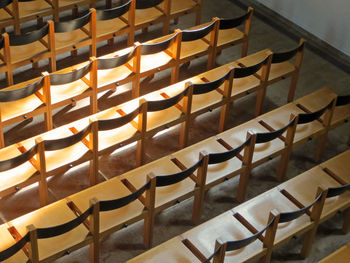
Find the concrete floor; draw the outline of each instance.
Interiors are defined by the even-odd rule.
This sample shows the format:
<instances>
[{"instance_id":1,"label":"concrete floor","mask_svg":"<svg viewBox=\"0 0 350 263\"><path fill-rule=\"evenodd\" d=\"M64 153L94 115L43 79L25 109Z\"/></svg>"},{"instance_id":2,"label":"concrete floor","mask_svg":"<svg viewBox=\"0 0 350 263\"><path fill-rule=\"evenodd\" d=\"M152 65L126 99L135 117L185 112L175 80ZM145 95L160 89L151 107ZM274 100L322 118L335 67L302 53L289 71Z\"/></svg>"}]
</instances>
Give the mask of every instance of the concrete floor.
<instances>
[{"instance_id":1,"label":"concrete floor","mask_svg":"<svg viewBox=\"0 0 350 263\"><path fill-rule=\"evenodd\" d=\"M296 93L297 98L328 85L339 94L349 94L350 77L346 72L317 55L306 47L305 54ZM311 255L307 260L298 260L297 254L300 248L301 240L295 239L273 253L272 262L316 262L350 241L350 234L344 235L340 233L341 215L336 216L320 226ZM113 234L101 241L101 254L102 262L123 262L145 251L142 247L142 229L143 223L139 222ZM154 233L154 244L157 245L194 227L190 222L193 200L190 199L164 211L156 217ZM250 54L265 48L270 48L276 51L282 51L296 46L297 42L254 16L249 49ZM0 223L2 223L39 208L37 186L35 185L13 195L0 199ZM49 179L50 201L58 200L88 187L88 165L82 165L70 170L66 174ZM214 217L238 205L234 198L237 189L237 180L235 178L211 189L207 194L202 222ZM101 158L103 172L109 179L135 168L135 148L131 147ZM278 158L253 170L252 178L248 190L249 199L279 184L274 179ZM149 141L147 149L147 163L178 150L178 139L179 131L176 127ZM313 157L314 142L310 142L294 150L288 169L287 178L291 178L314 166ZM216 134L219 112L217 110L201 116L196 119L191 129L190 140L191 144ZM245 12L229 0L204 1L202 22L208 21L213 17L234 17ZM44 126L40 117L36 117L33 122L10 127L5 135L7 144L14 143L44 131ZM346 124L330 132L324 161L348 149L347 140L350 133L349 125ZM252 119L256 96L252 95L238 101L231 109L228 128ZM264 113L285 104L289 85L289 78L269 87L264 107ZM76 107L63 109L55 114L54 123L59 125L86 115L86 101L78 103ZM153 89L166 86L169 82L169 72L161 72L151 80L145 80L142 86L145 93ZM111 94L106 94L100 98L99 107L102 110L126 100L130 96L129 92L123 94L118 92ZM201 58L191 63L190 67L181 69L182 80L206 70L206 58ZM217 65L223 65L239 58L241 46L225 49L217 59ZM34 71L28 67L17 71L14 81L18 82L38 76L41 71L46 70L46 64ZM88 262L88 248L83 248L56 262ZM62 68L86 59L88 55L82 51L82 55L72 59L63 55L57 66ZM136 39L141 42L161 35L161 26L156 25L149 28L149 34L139 35ZM189 15L180 19L180 23L171 28L188 28L194 24L194 15ZM120 48L126 44L118 39L118 43L111 47L100 47L99 55Z\"/></svg>"}]
</instances>

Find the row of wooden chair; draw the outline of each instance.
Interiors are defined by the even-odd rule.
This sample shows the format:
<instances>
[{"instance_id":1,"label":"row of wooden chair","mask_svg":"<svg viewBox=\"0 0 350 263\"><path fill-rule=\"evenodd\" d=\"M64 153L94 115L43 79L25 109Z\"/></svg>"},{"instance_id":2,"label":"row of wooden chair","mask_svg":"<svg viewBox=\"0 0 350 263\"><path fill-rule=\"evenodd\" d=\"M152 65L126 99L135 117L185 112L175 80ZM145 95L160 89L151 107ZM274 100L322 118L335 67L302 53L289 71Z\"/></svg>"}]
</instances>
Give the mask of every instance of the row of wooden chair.
<instances>
[{"instance_id":1,"label":"row of wooden chair","mask_svg":"<svg viewBox=\"0 0 350 263\"><path fill-rule=\"evenodd\" d=\"M99 239L144 218L144 245L150 247L152 240L152 232L155 214L180 201L194 195L194 216L200 212L204 191L203 184L212 172L219 174L218 170L227 173L227 166L234 167L227 161L236 156L243 148L248 149L252 141L263 138L266 147L266 142L276 136L276 132L261 133L251 134L249 142L232 150L219 149L222 139L218 139L217 149L210 153L202 152L198 161L188 169L182 163L180 157L186 158L186 151L196 152L191 147L177 153L170 159L166 157L125 174L121 178L117 177L72 195L67 198L11 221L1 227L1 234L4 238L3 249L17 241L19 241L9 249L0 252L0 259L12 258L8 262L26 262L27 256L34 262L48 262L69 253L74 250L91 243L91 262L99 262ZM332 216L339 210L345 210L344 232L350 231L349 194L339 195L350 188L349 167L347 160L350 156L350 150L302 174L214 219L148 252L130 262L159 262L166 252L167 257L174 256L175 261L196 258L190 250L202 261L215 256L215 262L222 262L226 252L249 246L239 253L230 252L225 256L236 258L239 262L264 256L267 263L273 250L289 240L293 236L309 231L302 254L307 256L318 225ZM220 237L227 239L237 238L243 240L224 242L218 241L214 250L214 242ZM300 119L317 118L314 114L299 114ZM208 151L213 149L209 139L200 143L200 148L209 144ZM268 220L268 212L275 209L282 213L272 212ZM20 251L28 241L31 246ZM318 191L319 184L323 187L323 191ZM235 134L235 127L231 131L231 135ZM220 162L226 162L220 167ZM200 262L197 258L194 262ZM216 252L211 256L213 250Z\"/></svg>"},{"instance_id":2,"label":"row of wooden chair","mask_svg":"<svg viewBox=\"0 0 350 263\"><path fill-rule=\"evenodd\" d=\"M0 28L3 29L9 26L13 26L16 34L20 34L22 23L33 20L37 20L39 25L43 25L43 18L48 16L52 17L57 23L60 19L60 15L63 11L72 10L73 17L78 16L78 8L85 6L92 8L98 8L98 16L101 21L113 19L118 17L116 15L119 11L119 16L123 15L122 10L132 13L132 21L128 19L126 24L124 19L116 20L112 20L108 23L118 22L116 24L130 25L135 26L135 30L148 27L153 24L160 23L164 24L163 30L164 34L168 34L170 21L174 19L176 23L181 16L191 13L196 13L196 25L200 24L202 1L184 0L179 1L165 0L150 1L140 0L117 1L118 5L116 7L112 0L23 0L7 0L1 2L0 9ZM100 25L108 25L102 21ZM130 18L130 16L124 16L124 18Z\"/></svg>"},{"instance_id":3,"label":"row of wooden chair","mask_svg":"<svg viewBox=\"0 0 350 263\"><path fill-rule=\"evenodd\" d=\"M97 94L110 89L114 89L129 82L133 83L133 96L137 98L140 94L140 82L141 78L155 73L159 70L173 67L172 82L177 82L180 64L195 58L201 51L189 55L183 54L181 59L171 59L166 52L153 53L155 48L166 46L171 43L172 39L181 38L181 32L176 32L169 40L154 44L141 44L123 51L119 56L111 55L97 59L91 58L89 62L54 73L43 73L42 77L20 84L15 85L0 91L0 146L5 147L3 131L5 127L28 119L38 115L45 114L46 131L54 128L52 111L60 107L75 104L78 100L90 97L90 115L98 112L98 105ZM260 114L262 108L270 73L274 75L274 81L292 74L297 77L300 63L293 64L291 54L298 58L302 56L304 43L301 39L299 46L293 50L281 53L274 53L270 57L271 51L264 49L264 57L260 57L261 51L257 60L251 60L252 64L241 67L240 60L227 64L185 81L171 86L157 95L156 100L171 97L185 90L184 82L189 82L193 83L194 100L192 108L192 118L204 112L223 105L219 131L223 131L225 120L231 101L235 100L254 92L258 93L255 115ZM281 56L287 53L284 62L272 63L275 57ZM167 62L154 62L158 57L168 57ZM296 86L294 82L290 89L290 93L294 93ZM143 54L150 50L153 54ZM201 96L196 96L202 93L208 93ZM251 56L256 57L255 53Z\"/></svg>"},{"instance_id":4,"label":"row of wooden chair","mask_svg":"<svg viewBox=\"0 0 350 263\"><path fill-rule=\"evenodd\" d=\"M347 151L323 163L266 192L164 243L126 262L130 263L145 262L198 262L254 262L258 259L262 262L270 262L272 251L286 243L295 236L305 235L300 257L305 258L309 255L318 226L339 211L344 211L343 232L348 233L350 229L350 179L348 171L349 165L347 161L350 157L350 151ZM344 258L336 257L341 262L347 262ZM325 262L339 262L334 260Z\"/></svg>"}]
</instances>

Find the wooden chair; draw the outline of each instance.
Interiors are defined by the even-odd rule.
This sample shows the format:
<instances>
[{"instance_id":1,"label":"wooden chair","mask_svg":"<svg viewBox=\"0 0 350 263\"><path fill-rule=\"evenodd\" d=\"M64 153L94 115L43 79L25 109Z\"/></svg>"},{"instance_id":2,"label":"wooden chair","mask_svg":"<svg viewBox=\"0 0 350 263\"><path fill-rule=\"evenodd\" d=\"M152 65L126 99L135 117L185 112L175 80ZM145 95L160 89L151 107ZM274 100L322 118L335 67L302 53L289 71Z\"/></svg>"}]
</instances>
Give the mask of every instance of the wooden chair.
<instances>
[{"instance_id":1,"label":"wooden chair","mask_svg":"<svg viewBox=\"0 0 350 263\"><path fill-rule=\"evenodd\" d=\"M253 8L249 6L247 13L241 16L235 18L227 19L221 18L219 24L218 40L216 49L218 53L224 49L230 46L236 45L242 43L242 48L241 57L247 56L248 50L248 45L250 34L251 25L253 14ZM237 27L243 24L244 22L244 33L237 29Z\"/></svg>"},{"instance_id":2,"label":"wooden chair","mask_svg":"<svg viewBox=\"0 0 350 263\"><path fill-rule=\"evenodd\" d=\"M4 225L0 225L0 236L1 240L0 249L0 262L10 263L21 262L28 262L29 250L33 251L33 242L31 242L33 234L33 231L28 230L28 233L21 239L16 240L11 234L6 224L2 224ZM33 253L31 259L30 257L31 262L39 262ZM28 242L30 246L26 248Z\"/></svg>"},{"instance_id":3,"label":"wooden chair","mask_svg":"<svg viewBox=\"0 0 350 263\"><path fill-rule=\"evenodd\" d=\"M194 263L199 263L201 262L183 243L179 237L175 237L171 239L152 249L147 251L140 255L127 261L127 263L160 263L164 262L175 263L189 262Z\"/></svg>"},{"instance_id":4,"label":"wooden chair","mask_svg":"<svg viewBox=\"0 0 350 263\"><path fill-rule=\"evenodd\" d=\"M40 114L45 114L45 125L47 130L52 128L50 117L50 113L48 110L49 105L48 101L47 82L48 81L47 77L42 77L33 80L24 82L4 89L0 91L0 139L0 148L5 147L4 130L6 126L27 120Z\"/></svg>"},{"instance_id":5,"label":"wooden chair","mask_svg":"<svg viewBox=\"0 0 350 263\"><path fill-rule=\"evenodd\" d=\"M170 0L154 0L150 1L146 0L135 0L136 3L135 8L135 26L134 31L141 29L143 32L147 32L147 28L152 25L160 23L163 23L163 35L169 34L169 19L168 19L170 11ZM122 16L126 19L128 19L127 15L125 14Z\"/></svg>"},{"instance_id":6,"label":"wooden chair","mask_svg":"<svg viewBox=\"0 0 350 263\"><path fill-rule=\"evenodd\" d=\"M4 40L4 48L1 57L6 64L7 69L6 69L8 85L13 85L13 70L17 68L31 63L35 66L41 60L49 58L50 62L50 67L53 72L56 68L56 59L54 53L53 34L54 30L52 21L48 21L48 23L39 29L29 33L21 35L10 35L6 33L3 34Z\"/></svg>"},{"instance_id":7,"label":"wooden chair","mask_svg":"<svg viewBox=\"0 0 350 263\"><path fill-rule=\"evenodd\" d=\"M99 232L100 237L106 236L133 223L144 219L144 244L147 248L151 246L152 242L152 236L154 220L154 210L155 178L148 176L148 180L145 185L138 189L132 189L127 183L117 177L89 188L76 194L69 196L67 200L70 207L74 207L78 211L85 211L89 206L87 201L93 197L99 198L99 220L100 224L99 228L100 234Z\"/></svg>"},{"instance_id":8,"label":"wooden chair","mask_svg":"<svg viewBox=\"0 0 350 263\"><path fill-rule=\"evenodd\" d=\"M56 55L71 51L76 55L77 49L85 46L89 46L90 52L90 56L96 57L96 9L91 8L88 13L84 15L69 21L60 22L56 22L54 28L54 44L55 55ZM89 23L88 30L85 26Z\"/></svg>"},{"instance_id":9,"label":"wooden chair","mask_svg":"<svg viewBox=\"0 0 350 263\"><path fill-rule=\"evenodd\" d=\"M176 0L178 1L171 0L170 3L170 9L169 20L174 19L174 23L177 25L180 17L191 13L195 13L195 25L199 25L201 21L201 12L203 1L204 0L196 0L198 1L190 0Z\"/></svg>"},{"instance_id":10,"label":"wooden chair","mask_svg":"<svg viewBox=\"0 0 350 263\"><path fill-rule=\"evenodd\" d=\"M90 114L97 113L97 86L98 82L97 78L97 60L92 57L89 62L85 63L78 69L74 68L70 68L53 73L49 74L47 73L49 80L47 84L49 85L47 89L50 92L48 96L48 100L50 111L51 112L55 109L65 106L70 105L74 106L78 100L88 97L90 97L90 103L89 108Z\"/></svg>"},{"instance_id":11,"label":"wooden chair","mask_svg":"<svg viewBox=\"0 0 350 263\"><path fill-rule=\"evenodd\" d=\"M268 213L268 211L275 209L280 212L278 219L278 226L275 237L272 241L265 243L267 251L264 257L264 262L269 262L273 249L280 247L283 244L287 242L295 235L300 235L306 233L302 250L301 255L306 258L308 252L311 247L318 225L324 202L328 191L322 188L317 191L316 197L313 202L302 208L299 208L292 200L288 199L288 195L281 191L274 189L268 191L257 197L250 200L235 208L234 210L242 220L249 222L248 228L254 233L265 226ZM308 212L310 208L312 208L311 212Z\"/></svg>"},{"instance_id":12,"label":"wooden chair","mask_svg":"<svg viewBox=\"0 0 350 263\"><path fill-rule=\"evenodd\" d=\"M347 244L334 252L325 258L318 262L321 263L330 263L335 262L342 263L346 263L350 257L350 244Z\"/></svg>"},{"instance_id":13,"label":"wooden chair","mask_svg":"<svg viewBox=\"0 0 350 263\"><path fill-rule=\"evenodd\" d=\"M213 18L211 22L207 24L203 25L187 30L182 30L182 36L180 48L180 54L178 64L178 68L182 64L190 62L192 60L201 56L208 55L207 71L214 67L215 63L217 41L219 22L218 18ZM174 76L173 83L178 81L178 76ZM210 42L205 38L210 33Z\"/></svg>"},{"instance_id":14,"label":"wooden chair","mask_svg":"<svg viewBox=\"0 0 350 263\"><path fill-rule=\"evenodd\" d=\"M109 44L113 43L113 39L114 37L126 34L128 35L127 45L130 46L134 43L134 28L135 12L134 14L135 6L135 0L129 0L128 2L119 6L111 8L101 9L96 9L96 35L97 33L96 40L97 42L101 42L107 39ZM127 13L128 15L128 19L126 19L122 16Z\"/></svg>"},{"instance_id":15,"label":"wooden chair","mask_svg":"<svg viewBox=\"0 0 350 263\"><path fill-rule=\"evenodd\" d=\"M181 39L181 33L177 32L169 36L163 37L155 41L151 41L144 43L135 46L137 55L133 58L135 59L129 61L130 67L135 69L136 78L133 83L133 87L132 98L136 98L140 96L140 79L149 76L153 76L157 72L162 71L169 68L172 68L172 75L176 74L177 65L177 61L179 57L179 47Z\"/></svg>"},{"instance_id":16,"label":"wooden chair","mask_svg":"<svg viewBox=\"0 0 350 263\"><path fill-rule=\"evenodd\" d=\"M15 5L13 2L13 0L7 0L5 1L1 1L0 6L0 25L1 33L7 27L16 25L15 24L15 17L17 17L17 21L18 20L17 12L14 12L17 10Z\"/></svg>"},{"instance_id":17,"label":"wooden chair","mask_svg":"<svg viewBox=\"0 0 350 263\"><path fill-rule=\"evenodd\" d=\"M90 254L91 262L98 262L99 254L98 239L99 235L98 214L98 201L92 200L89 207L78 216L69 208L64 200L61 200L52 204L13 220L8 223L12 233L19 239L26 236L28 227L31 231L32 243L34 243L32 253L37 258L32 262L49 262L68 254L73 251L85 246L91 244L90 248L91 252Z\"/></svg>"}]
</instances>

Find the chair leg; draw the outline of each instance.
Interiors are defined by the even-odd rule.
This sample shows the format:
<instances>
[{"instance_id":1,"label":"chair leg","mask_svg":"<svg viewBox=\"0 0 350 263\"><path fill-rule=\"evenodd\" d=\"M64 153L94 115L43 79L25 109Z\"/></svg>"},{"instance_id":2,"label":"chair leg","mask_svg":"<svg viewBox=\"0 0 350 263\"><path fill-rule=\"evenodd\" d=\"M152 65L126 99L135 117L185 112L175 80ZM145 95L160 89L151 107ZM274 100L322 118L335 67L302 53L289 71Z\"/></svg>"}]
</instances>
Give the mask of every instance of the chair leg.
<instances>
[{"instance_id":1,"label":"chair leg","mask_svg":"<svg viewBox=\"0 0 350 263\"><path fill-rule=\"evenodd\" d=\"M328 132L327 131L323 134L321 134L318 140L317 146L316 147L314 160L317 164L318 163L321 161L324 150L326 145Z\"/></svg>"},{"instance_id":2,"label":"chair leg","mask_svg":"<svg viewBox=\"0 0 350 263\"><path fill-rule=\"evenodd\" d=\"M199 188L196 192L194 198L194 204L192 217L192 221L196 226L199 222L202 214L204 204L205 192L204 187L199 187Z\"/></svg>"},{"instance_id":3,"label":"chair leg","mask_svg":"<svg viewBox=\"0 0 350 263\"><path fill-rule=\"evenodd\" d=\"M244 202L249 180L251 169L247 169L247 170L243 172L240 176L239 184L237 192L237 201L241 203Z\"/></svg>"},{"instance_id":4,"label":"chair leg","mask_svg":"<svg viewBox=\"0 0 350 263\"><path fill-rule=\"evenodd\" d=\"M145 153L145 143L143 138L137 141L136 158L136 165L137 167L142 165L143 163L144 165Z\"/></svg>"},{"instance_id":5,"label":"chair leg","mask_svg":"<svg viewBox=\"0 0 350 263\"><path fill-rule=\"evenodd\" d=\"M242 46L242 50L241 57L246 57L248 52L248 38L247 40L243 42Z\"/></svg>"},{"instance_id":6,"label":"chair leg","mask_svg":"<svg viewBox=\"0 0 350 263\"><path fill-rule=\"evenodd\" d=\"M179 76L179 66L177 65L172 68L171 79L171 84L174 84L178 82Z\"/></svg>"},{"instance_id":7,"label":"chair leg","mask_svg":"<svg viewBox=\"0 0 350 263\"><path fill-rule=\"evenodd\" d=\"M298 79L299 73L299 72L297 69L293 74L291 78L290 88L289 89L288 98L287 102L290 102L294 100L295 92Z\"/></svg>"},{"instance_id":8,"label":"chair leg","mask_svg":"<svg viewBox=\"0 0 350 263\"><path fill-rule=\"evenodd\" d=\"M266 85L263 85L257 93L257 98L255 112L255 117L259 116L261 114L264 100L265 100L266 92Z\"/></svg>"},{"instance_id":9,"label":"chair leg","mask_svg":"<svg viewBox=\"0 0 350 263\"><path fill-rule=\"evenodd\" d=\"M287 149L285 153L283 154L282 154L280 162L278 167L276 179L280 182L284 180L286 172L288 167L288 163L290 159L291 154L291 150Z\"/></svg>"},{"instance_id":10,"label":"chair leg","mask_svg":"<svg viewBox=\"0 0 350 263\"><path fill-rule=\"evenodd\" d=\"M152 247L153 234L154 222L154 213L150 214L144 219L144 231L143 235L144 239L143 244L144 242L144 247L147 249L151 247Z\"/></svg>"},{"instance_id":11,"label":"chair leg","mask_svg":"<svg viewBox=\"0 0 350 263\"><path fill-rule=\"evenodd\" d=\"M142 32L143 34L147 34L148 32L148 27L144 27L146 28L142 28Z\"/></svg>"},{"instance_id":12,"label":"chair leg","mask_svg":"<svg viewBox=\"0 0 350 263\"><path fill-rule=\"evenodd\" d=\"M349 233L350 229L350 208L349 208L344 211L344 215L343 218L344 218L342 230L345 234Z\"/></svg>"},{"instance_id":13,"label":"chair leg","mask_svg":"<svg viewBox=\"0 0 350 263\"><path fill-rule=\"evenodd\" d=\"M350 145L350 135L349 135L347 144Z\"/></svg>"},{"instance_id":14,"label":"chair leg","mask_svg":"<svg viewBox=\"0 0 350 263\"><path fill-rule=\"evenodd\" d=\"M317 226L316 226L307 233L306 234L304 238L302 249L300 254L303 259L307 258L309 256L313 243L317 230Z\"/></svg>"},{"instance_id":15,"label":"chair leg","mask_svg":"<svg viewBox=\"0 0 350 263\"><path fill-rule=\"evenodd\" d=\"M14 85L13 74L12 70L8 70L6 73L7 82L9 86Z\"/></svg>"},{"instance_id":16,"label":"chair leg","mask_svg":"<svg viewBox=\"0 0 350 263\"><path fill-rule=\"evenodd\" d=\"M179 17L175 17L177 18L174 18L174 25L177 25L179 22Z\"/></svg>"},{"instance_id":17,"label":"chair leg","mask_svg":"<svg viewBox=\"0 0 350 263\"><path fill-rule=\"evenodd\" d=\"M133 45L134 43L134 31L132 30L133 31L129 32L127 39L127 45L128 47Z\"/></svg>"},{"instance_id":18,"label":"chair leg","mask_svg":"<svg viewBox=\"0 0 350 263\"><path fill-rule=\"evenodd\" d=\"M219 133L223 132L225 128L225 124L227 119L227 116L230 110L230 103L230 102L223 105L220 113L219 126L218 131Z\"/></svg>"},{"instance_id":19,"label":"chair leg","mask_svg":"<svg viewBox=\"0 0 350 263\"><path fill-rule=\"evenodd\" d=\"M201 9L199 8L196 12L196 16L195 25L199 25L201 22Z\"/></svg>"}]
</instances>

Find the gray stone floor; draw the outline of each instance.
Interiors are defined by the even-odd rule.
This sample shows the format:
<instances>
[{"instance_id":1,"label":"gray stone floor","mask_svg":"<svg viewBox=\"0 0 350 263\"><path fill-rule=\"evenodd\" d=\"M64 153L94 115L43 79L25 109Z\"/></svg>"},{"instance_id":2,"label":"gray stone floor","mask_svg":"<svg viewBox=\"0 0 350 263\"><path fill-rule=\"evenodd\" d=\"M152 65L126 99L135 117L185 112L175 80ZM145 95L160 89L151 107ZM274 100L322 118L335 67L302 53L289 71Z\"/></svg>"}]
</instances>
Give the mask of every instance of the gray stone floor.
<instances>
[{"instance_id":1,"label":"gray stone floor","mask_svg":"<svg viewBox=\"0 0 350 263\"><path fill-rule=\"evenodd\" d=\"M297 98L328 85L339 94L350 94L350 77L346 72L317 55L311 50L306 48L296 94ZM350 234L344 235L340 233L341 215L338 215L321 225L310 257L305 260L298 260L297 254L300 248L300 239L296 239L274 252L272 262L316 262L346 243L350 242ZM101 252L102 262L123 262L145 251L142 247L142 221L111 235L101 241ZM166 210L157 216L153 242L156 245L188 230L194 226L190 222L193 200L190 199ZM249 49L250 54L265 48L281 51L294 47L297 41L268 25L254 16ZM50 201L58 200L88 187L87 165L81 165L60 176L49 179ZM238 205L234 198L237 187L237 179L233 179L211 189L207 194L202 222L214 217ZM0 199L0 224L38 208L37 187L36 185L10 196ZM109 179L124 172L135 168L135 148L132 147L101 158L102 170ZM274 178L278 161L277 159L254 169L248 191L248 199L278 185ZM178 150L178 141L179 129L175 127L164 134L156 137L148 142L147 157L148 162ZM295 149L289 165L287 178L291 178L314 166L313 157L314 142L312 141ZM234 17L245 12L229 0L204 0L202 22L208 21L213 17ZM215 134L218 122L219 110L197 117L191 129L190 140L193 144ZM32 122L10 127L5 135L7 145L37 134L44 130L41 117L36 117ZM346 124L330 132L324 161L348 149L347 141L350 133L349 125ZM253 118L253 111L256 96L252 95L236 102L230 113L228 129ZM264 107L264 113L286 103L289 78L269 87ZM63 109L57 112L54 119L55 124L59 125L86 115L86 101L78 103L76 107ZM146 79L142 84L144 93L165 86L169 84L169 72L162 72L150 80ZM126 100L131 94L117 92L113 94L105 94L100 99L98 107L102 110ZM181 78L185 79L205 70L206 58L200 58L181 70ZM217 65L223 65L240 57L240 46L225 49L217 59ZM14 81L18 82L38 76L42 70L46 70L46 64L34 71L28 67L17 71ZM88 262L88 248L83 248L56 262ZM81 55L73 59L65 55L59 60L58 67L63 68L88 58L86 52ZM136 37L140 42L160 36L161 28L158 24L150 28L149 33ZM189 15L180 19L180 23L171 28L188 28L194 24L194 15ZM99 49L99 55L117 49L122 48L125 44L124 39L118 39L118 43L111 47L104 46Z\"/></svg>"}]
</instances>

